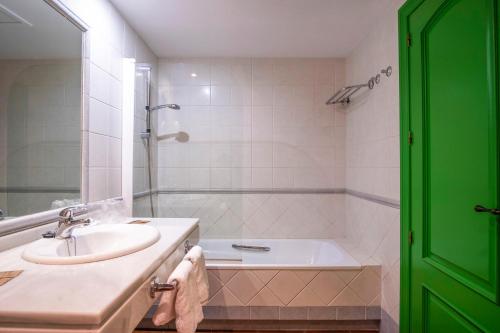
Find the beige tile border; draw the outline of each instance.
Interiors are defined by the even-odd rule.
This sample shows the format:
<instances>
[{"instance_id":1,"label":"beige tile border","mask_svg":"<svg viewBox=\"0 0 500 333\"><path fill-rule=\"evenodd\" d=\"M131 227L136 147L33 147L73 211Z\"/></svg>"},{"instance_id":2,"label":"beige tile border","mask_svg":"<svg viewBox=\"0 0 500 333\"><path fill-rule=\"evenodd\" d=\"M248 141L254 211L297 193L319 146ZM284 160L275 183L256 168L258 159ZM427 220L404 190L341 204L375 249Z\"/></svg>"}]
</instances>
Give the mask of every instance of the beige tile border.
<instances>
[{"instance_id":1,"label":"beige tile border","mask_svg":"<svg viewBox=\"0 0 500 333\"><path fill-rule=\"evenodd\" d=\"M381 282L379 266L365 266L360 269L348 270L284 270L240 269L231 270L215 269L208 269L210 288L210 298L208 306L245 306L260 307L264 306L273 307L284 307L373 306L380 306L380 292Z\"/></svg>"}]
</instances>

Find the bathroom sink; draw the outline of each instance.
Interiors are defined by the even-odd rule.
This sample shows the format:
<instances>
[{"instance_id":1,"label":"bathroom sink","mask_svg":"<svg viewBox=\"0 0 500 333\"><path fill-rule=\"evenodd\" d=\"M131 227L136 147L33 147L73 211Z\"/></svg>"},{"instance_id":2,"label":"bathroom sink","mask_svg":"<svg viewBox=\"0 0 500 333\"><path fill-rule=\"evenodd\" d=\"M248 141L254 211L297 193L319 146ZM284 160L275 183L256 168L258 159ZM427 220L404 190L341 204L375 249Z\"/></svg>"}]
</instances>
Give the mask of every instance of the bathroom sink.
<instances>
[{"instance_id":1,"label":"bathroom sink","mask_svg":"<svg viewBox=\"0 0 500 333\"><path fill-rule=\"evenodd\" d=\"M160 237L160 233L156 228L144 225L128 224L104 224L73 229L73 238L60 240L55 238L38 240L29 245L23 252L22 257L31 262L40 264L57 265L78 264L106 260L130 254L146 248L152 245L158 241Z\"/></svg>"}]
</instances>

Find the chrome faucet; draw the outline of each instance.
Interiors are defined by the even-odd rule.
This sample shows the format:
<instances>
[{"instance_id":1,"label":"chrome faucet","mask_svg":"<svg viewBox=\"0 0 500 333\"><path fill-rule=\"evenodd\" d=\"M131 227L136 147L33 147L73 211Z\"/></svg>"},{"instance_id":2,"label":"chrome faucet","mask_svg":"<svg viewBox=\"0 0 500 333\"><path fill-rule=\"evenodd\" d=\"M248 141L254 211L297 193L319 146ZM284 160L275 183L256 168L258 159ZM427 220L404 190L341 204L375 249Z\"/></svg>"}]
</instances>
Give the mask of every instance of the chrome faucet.
<instances>
[{"instance_id":1,"label":"chrome faucet","mask_svg":"<svg viewBox=\"0 0 500 333\"><path fill-rule=\"evenodd\" d=\"M55 233L55 238L60 239L64 239L71 238L73 229L77 227L80 227L89 225L91 221L89 218L75 219L75 216L83 215L88 213L88 208L84 205L79 205L77 206L68 207L62 210L59 214L59 222L58 227Z\"/></svg>"},{"instance_id":2,"label":"chrome faucet","mask_svg":"<svg viewBox=\"0 0 500 333\"><path fill-rule=\"evenodd\" d=\"M0 208L0 220L3 220L4 218L4 214L2 210Z\"/></svg>"}]
</instances>

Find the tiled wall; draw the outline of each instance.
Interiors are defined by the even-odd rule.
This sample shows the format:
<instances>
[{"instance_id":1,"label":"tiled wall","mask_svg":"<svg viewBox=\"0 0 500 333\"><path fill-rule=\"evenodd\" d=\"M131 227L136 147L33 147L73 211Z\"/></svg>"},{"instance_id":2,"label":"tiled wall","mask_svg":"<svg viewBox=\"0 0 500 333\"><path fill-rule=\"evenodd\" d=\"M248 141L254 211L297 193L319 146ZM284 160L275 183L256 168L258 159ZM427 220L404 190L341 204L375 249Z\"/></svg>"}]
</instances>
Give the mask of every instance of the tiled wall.
<instances>
[{"instance_id":1,"label":"tiled wall","mask_svg":"<svg viewBox=\"0 0 500 333\"><path fill-rule=\"evenodd\" d=\"M158 186L160 190L207 190L276 189L283 190L344 188L344 114L324 103L344 81L344 61L336 59L251 59L201 58L197 59L162 59L159 68L159 103L179 103L181 111L163 110L158 112ZM206 194L200 195L159 193L159 216L173 217L188 213L201 219L202 236L214 238L327 238L343 236L342 195L284 194ZM180 142L169 135L180 131L189 134L189 142Z\"/></svg>"},{"instance_id":2,"label":"tiled wall","mask_svg":"<svg viewBox=\"0 0 500 333\"><path fill-rule=\"evenodd\" d=\"M159 189L165 189L322 188L343 187L344 147L344 116L329 106L325 106L325 102L343 81L344 64L341 60L329 59L164 59L160 61L159 74L159 103L178 103L181 107L180 111L163 110L158 113L159 157ZM173 139L160 138L180 131L188 132L189 142L181 143Z\"/></svg>"},{"instance_id":3,"label":"tiled wall","mask_svg":"<svg viewBox=\"0 0 500 333\"><path fill-rule=\"evenodd\" d=\"M88 117L84 119L84 131L88 132L89 144L88 160L89 166L88 178L89 184L89 201L93 201L120 196L122 192L121 160L122 128L122 58L135 58L137 62L156 64L156 57L145 43L125 21L111 4L106 0L79 1L75 0L61 0L66 6L89 26L88 39L88 61L86 70L89 75L88 85L85 91L89 98Z\"/></svg>"},{"instance_id":4,"label":"tiled wall","mask_svg":"<svg viewBox=\"0 0 500 333\"><path fill-rule=\"evenodd\" d=\"M368 93L360 96L346 109L346 188L399 201L399 135L398 48L397 10L404 1L400 0L393 0L378 24L360 45L346 60L346 80L348 84L363 82L386 66L392 65L393 72L390 78L382 77L381 83ZM396 332L399 319L399 238L400 226L398 209L371 202L348 195L345 208L347 238L351 241L350 251L365 261L374 261L382 265L382 282L381 303L383 311L382 332Z\"/></svg>"},{"instance_id":5,"label":"tiled wall","mask_svg":"<svg viewBox=\"0 0 500 333\"><path fill-rule=\"evenodd\" d=\"M200 237L205 238L299 238L318 238L327 239L343 237L345 228L343 211L344 201L344 195L340 194L223 194L206 193L208 194L160 194L158 198L158 216L165 217L195 217L200 219ZM147 213L147 207L149 203L146 197L141 200L143 204L143 212Z\"/></svg>"}]
</instances>

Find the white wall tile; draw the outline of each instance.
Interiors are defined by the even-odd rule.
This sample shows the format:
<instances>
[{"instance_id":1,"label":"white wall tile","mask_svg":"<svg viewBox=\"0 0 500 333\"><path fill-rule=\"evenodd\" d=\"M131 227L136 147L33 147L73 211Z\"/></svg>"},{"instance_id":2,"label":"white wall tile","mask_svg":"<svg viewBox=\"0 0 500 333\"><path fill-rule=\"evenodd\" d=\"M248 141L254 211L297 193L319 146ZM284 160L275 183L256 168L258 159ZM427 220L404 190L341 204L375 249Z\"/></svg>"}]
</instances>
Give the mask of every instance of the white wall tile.
<instances>
[{"instance_id":1,"label":"white wall tile","mask_svg":"<svg viewBox=\"0 0 500 333\"><path fill-rule=\"evenodd\" d=\"M197 189L209 189L210 187L210 168L189 168L189 184L190 188Z\"/></svg>"},{"instance_id":2,"label":"white wall tile","mask_svg":"<svg viewBox=\"0 0 500 333\"><path fill-rule=\"evenodd\" d=\"M231 181L232 175L231 168L211 168L210 179L211 177L211 188L220 189L224 189L231 188L232 183Z\"/></svg>"},{"instance_id":3,"label":"white wall tile","mask_svg":"<svg viewBox=\"0 0 500 333\"><path fill-rule=\"evenodd\" d=\"M111 92L111 79L110 75L100 68L93 64L90 64L90 81L92 82L90 85L90 96L106 104L110 104Z\"/></svg>"},{"instance_id":4,"label":"white wall tile","mask_svg":"<svg viewBox=\"0 0 500 333\"><path fill-rule=\"evenodd\" d=\"M110 106L96 99L91 97L90 99L89 112L89 131L95 133L105 135L109 135L110 115L111 111L110 110Z\"/></svg>"},{"instance_id":5,"label":"white wall tile","mask_svg":"<svg viewBox=\"0 0 500 333\"><path fill-rule=\"evenodd\" d=\"M93 133L89 133L89 150L92 152L89 157L89 167L106 167L108 163L108 151L107 153L108 145L108 137L103 135Z\"/></svg>"},{"instance_id":6,"label":"white wall tile","mask_svg":"<svg viewBox=\"0 0 500 333\"><path fill-rule=\"evenodd\" d=\"M273 169L271 168L258 168L254 167L256 168L252 168L252 186L255 188L260 188L265 189L272 188L273 182Z\"/></svg>"},{"instance_id":7,"label":"white wall tile","mask_svg":"<svg viewBox=\"0 0 500 333\"><path fill-rule=\"evenodd\" d=\"M122 156L122 146L121 141L122 140L111 137L107 138L108 152L107 159L108 157L107 167L112 168L121 168Z\"/></svg>"}]
</instances>

